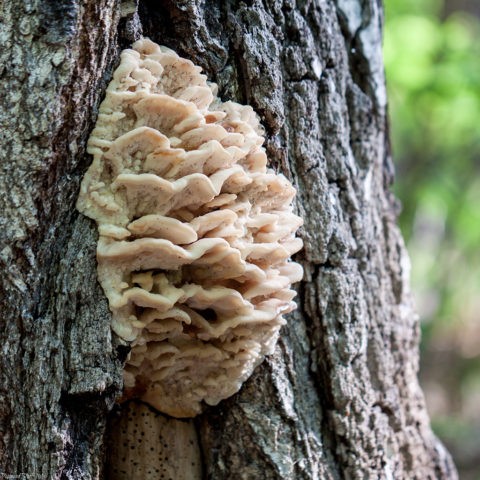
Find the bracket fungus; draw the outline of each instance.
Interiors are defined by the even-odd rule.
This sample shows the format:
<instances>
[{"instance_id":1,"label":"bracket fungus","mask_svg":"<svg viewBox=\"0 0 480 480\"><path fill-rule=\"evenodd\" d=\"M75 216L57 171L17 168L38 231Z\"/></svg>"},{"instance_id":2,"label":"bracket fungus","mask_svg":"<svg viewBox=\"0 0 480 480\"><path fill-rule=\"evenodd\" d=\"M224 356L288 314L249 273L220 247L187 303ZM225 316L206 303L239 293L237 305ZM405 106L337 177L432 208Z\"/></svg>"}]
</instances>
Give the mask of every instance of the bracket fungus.
<instances>
[{"instance_id":1,"label":"bracket fungus","mask_svg":"<svg viewBox=\"0 0 480 480\"><path fill-rule=\"evenodd\" d=\"M293 213L292 200L296 191L285 177L268 168L261 126L253 108L217 98L217 85L208 82L200 67L147 39L142 39L121 54L121 63L115 72L100 108L96 125L88 141L88 152L93 155L93 161L83 180L77 206L81 213L97 221L99 233L97 252L99 281L109 301L114 332L131 343L131 352L124 369L125 398L139 398L160 411L175 417L192 417L201 412L203 402L212 406L235 393L267 354L272 353L285 314L295 308L291 284L302 279L302 268L289 257L301 249L303 243L294 234L303 221Z\"/></svg>"}]
</instances>

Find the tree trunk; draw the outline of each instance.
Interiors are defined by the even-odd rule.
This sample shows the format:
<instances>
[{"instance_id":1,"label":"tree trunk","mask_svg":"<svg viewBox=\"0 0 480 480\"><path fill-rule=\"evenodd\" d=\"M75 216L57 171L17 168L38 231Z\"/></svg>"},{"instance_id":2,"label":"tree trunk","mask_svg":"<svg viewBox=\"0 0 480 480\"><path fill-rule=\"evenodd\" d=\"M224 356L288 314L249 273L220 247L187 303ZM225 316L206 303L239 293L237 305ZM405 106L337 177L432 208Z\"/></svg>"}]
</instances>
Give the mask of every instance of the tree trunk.
<instances>
[{"instance_id":1,"label":"tree trunk","mask_svg":"<svg viewBox=\"0 0 480 480\"><path fill-rule=\"evenodd\" d=\"M237 394L194 420L201 453L203 477L211 479L398 479L457 478L450 457L432 433L417 379L419 327L411 302L408 283L408 262L396 221L397 206L389 190L393 175L389 149L385 86L381 54L382 8L378 0L159 0L121 1L115 0L4 0L0 5L0 71L3 87L0 116L2 143L0 187L1 208L0 259L3 276L0 294L2 353L0 360L0 477L25 474L23 478L104 478L104 437L108 414L121 391L121 369L129 347L111 336L109 307L97 282L95 258L96 226L74 209L80 180L90 162L84 146L120 51L142 34L203 66L209 78L218 83L221 97L253 105L267 130L267 149L272 166L286 174L298 188L298 210L306 221L302 233L306 247L297 260L303 262L306 273L298 295L299 310L290 315L274 355L266 360Z\"/></svg>"}]
</instances>

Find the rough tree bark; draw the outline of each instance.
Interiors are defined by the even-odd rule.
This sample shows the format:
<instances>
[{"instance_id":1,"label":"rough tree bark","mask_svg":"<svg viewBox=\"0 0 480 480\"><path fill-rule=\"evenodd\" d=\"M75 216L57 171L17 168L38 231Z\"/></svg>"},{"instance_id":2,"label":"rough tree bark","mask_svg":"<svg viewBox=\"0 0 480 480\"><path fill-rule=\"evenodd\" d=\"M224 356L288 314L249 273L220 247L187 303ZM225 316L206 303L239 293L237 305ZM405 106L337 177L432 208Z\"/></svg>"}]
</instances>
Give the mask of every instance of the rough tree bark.
<instances>
[{"instance_id":1,"label":"rough tree bark","mask_svg":"<svg viewBox=\"0 0 480 480\"><path fill-rule=\"evenodd\" d=\"M397 206L388 189L392 181L384 76L381 55L382 8L379 0L142 0L138 3L115 0L5 0L0 3L0 72L3 89L0 117L1 152L0 179L1 348L0 367L0 478L104 478L104 435L108 415L121 388L121 367L129 348L110 335L108 306L95 277L96 226L74 209L79 183L90 161L84 146L119 52L142 33L202 65L210 78L219 83L221 97L251 104L261 116L267 131L267 146L272 165L292 179L298 190L298 210L305 219L303 262L306 273L298 295L299 309L291 315L277 348L236 396L211 409L194 421L202 453L204 479L278 479L398 479L457 478L450 457L432 433L417 379L419 331L408 288L408 263L396 221Z\"/></svg>"}]
</instances>

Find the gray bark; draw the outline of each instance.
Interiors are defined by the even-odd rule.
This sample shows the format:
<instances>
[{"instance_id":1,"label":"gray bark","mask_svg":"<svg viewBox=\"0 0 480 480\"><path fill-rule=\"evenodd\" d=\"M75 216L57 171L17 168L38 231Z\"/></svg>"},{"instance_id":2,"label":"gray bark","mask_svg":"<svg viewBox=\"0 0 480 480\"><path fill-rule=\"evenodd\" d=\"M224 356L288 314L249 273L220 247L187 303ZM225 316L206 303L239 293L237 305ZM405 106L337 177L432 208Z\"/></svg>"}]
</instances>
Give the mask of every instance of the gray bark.
<instances>
[{"instance_id":1,"label":"gray bark","mask_svg":"<svg viewBox=\"0 0 480 480\"><path fill-rule=\"evenodd\" d=\"M290 315L275 354L264 362L236 396L212 407L194 421L202 453L204 479L372 479L457 478L450 457L432 433L417 379L419 331L408 288L408 263L396 220L397 205L389 192L392 176L381 47L382 7L377 0L202 0L140 0L137 13L134 3L115 0L4 0L0 5L0 73L4 87L0 103L1 288L0 427L0 476L24 474L24 478L104 478L104 436L108 414L121 390L121 368L129 348L110 335L108 306L95 277L96 226L74 209L79 182L91 159L85 155L85 142L95 120L97 108L122 48L127 46L141 33L202 65L210 79L219 83L221 97L251 104L261 116L267 131L267 146L272 165L292 179L298 190L298 210L304 218L305 249L298 258L306 268L305 280L299 288L299 310Z\"/></svg>"}]
</instances>

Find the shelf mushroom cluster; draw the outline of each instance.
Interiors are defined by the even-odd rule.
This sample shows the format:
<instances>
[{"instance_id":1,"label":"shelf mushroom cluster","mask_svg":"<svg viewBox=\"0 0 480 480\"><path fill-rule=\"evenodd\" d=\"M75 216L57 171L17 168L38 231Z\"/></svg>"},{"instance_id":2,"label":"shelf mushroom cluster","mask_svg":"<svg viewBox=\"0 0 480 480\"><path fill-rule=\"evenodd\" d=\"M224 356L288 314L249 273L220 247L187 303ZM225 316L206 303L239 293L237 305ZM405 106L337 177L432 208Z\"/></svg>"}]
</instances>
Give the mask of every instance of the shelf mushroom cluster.
<instances>
[{"instance_id":1,"label":"shelf mushroom cluster","mask_svg":"<svg viewBox=\"0 0 480 480\"><path fill-rule=\"evenodd\" d=\"M109 86L88 144L88 151L94 159L82 182L77 208L98 223L99 237L97 249L98 275L112 311L112 328L122 338L133 343L131 353L125 365L125 398L140 398L160 411L176 417L192 417L201 411L203 402L213 405L235 393L265 356L273 351L284 314L295 308L291 283L301 281L303 269L289 257L302 248L302 241L294 235L302 220L291 211L295 191L287 179L267 167L261 127L253 108L232 102L221 102L216 95L216 85L208 83L200 68L168 49L143 38L122 54L120 63Z\"/></svg>"}]
</instances>

